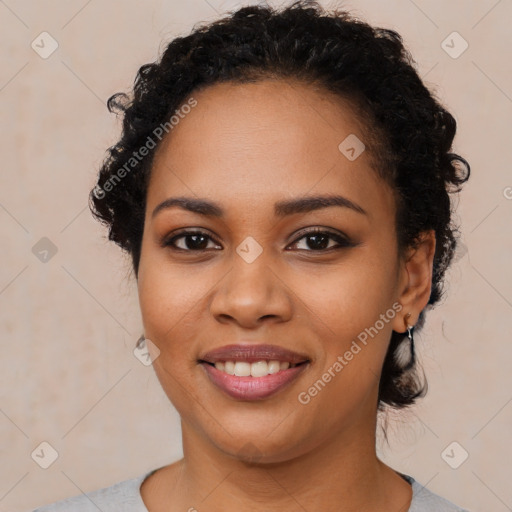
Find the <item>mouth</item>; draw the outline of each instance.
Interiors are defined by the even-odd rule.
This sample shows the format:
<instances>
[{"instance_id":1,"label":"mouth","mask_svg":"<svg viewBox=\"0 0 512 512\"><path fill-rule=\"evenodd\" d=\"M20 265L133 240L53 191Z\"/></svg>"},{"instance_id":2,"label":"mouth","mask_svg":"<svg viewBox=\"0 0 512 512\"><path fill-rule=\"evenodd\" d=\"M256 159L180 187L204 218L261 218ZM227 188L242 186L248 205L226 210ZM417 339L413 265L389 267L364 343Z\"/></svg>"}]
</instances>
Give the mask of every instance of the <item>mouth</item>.
<instances>
[{"instance_id":1,"label":"mouth","mask_svg":"<svg viewBox=\"0 0 512 512\"><path fill-rule=\"evenodd\" d=\"M217 369L216 365L202 361L201 365L205 372L210 382L217 388L230 397L238 400L249 401L255 401L267 399L276 394L285 388L298 378L309 365L309 361L304 361L293 366L285 368L286 364L275 373L268 373L258 377L251 375L232 375L223 370ZM238 362L234 364L236 366L241 363L242 373L247 373L247 369L248 363ZM251 369L253 365L259 365L259 361L251 364Z\"/></svg>"},{"instance_id":2,"label":"mouth","mask_svg":"<svg viewBox=\"0 0 512 512\"><path fill-rule=\"evenodd\" d=\"M258 345L228 345L209 352L201 356L198 362L204 370L210 382L230 397L240 400L262 400L272 396L286 387L303 373L312 361L306 356L278 346L262 344Z\"/></svg>"}]
</instances>

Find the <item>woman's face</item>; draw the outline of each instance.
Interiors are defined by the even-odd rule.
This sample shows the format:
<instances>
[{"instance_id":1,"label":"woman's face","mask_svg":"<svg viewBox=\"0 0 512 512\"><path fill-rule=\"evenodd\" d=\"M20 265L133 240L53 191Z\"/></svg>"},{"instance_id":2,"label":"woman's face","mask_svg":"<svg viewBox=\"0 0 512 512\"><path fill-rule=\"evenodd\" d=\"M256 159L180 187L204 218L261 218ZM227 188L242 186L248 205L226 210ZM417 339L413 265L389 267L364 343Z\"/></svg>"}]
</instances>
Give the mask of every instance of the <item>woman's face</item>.
<instances>
[{"instance_id":1,"label":"woman's face","mask_svg":"<svg viewBox=\"0 0 512 512\"><path fill-rule=\"evenodd\" d=\"M153 364L161 385L181 416L184 432L192 433L206 445L243 458L256 450L266 461L281 461L303 454L342 434L363 435L373 432L380 374L392 329L404 332L400 300L405 275L398 256L395 227L395 206L391 189L371 168L368 148L362 151L365 137L349 106L337 98L304 85L280 81L265 81L254 84L218 84L193 95L197 103L162 142L155 157L147 195L147 206L138 279L139 297L146 337L161 350ZM264 396L261 391L241 396L234 380L261 378L229 376L199 360L208 352L225 345L272 344L298 353L306 361L285 386ZM164 201L177 197L216 204L218 216L206 209L196 213L176 204L154 210ZM296 200L320 196L342 196L339 204L322 207L292 206ZM213 384L211 373L227 382L228 392ZM201 236L183 236L183 231L201 232Z\"/></svg>"}]
</instances>

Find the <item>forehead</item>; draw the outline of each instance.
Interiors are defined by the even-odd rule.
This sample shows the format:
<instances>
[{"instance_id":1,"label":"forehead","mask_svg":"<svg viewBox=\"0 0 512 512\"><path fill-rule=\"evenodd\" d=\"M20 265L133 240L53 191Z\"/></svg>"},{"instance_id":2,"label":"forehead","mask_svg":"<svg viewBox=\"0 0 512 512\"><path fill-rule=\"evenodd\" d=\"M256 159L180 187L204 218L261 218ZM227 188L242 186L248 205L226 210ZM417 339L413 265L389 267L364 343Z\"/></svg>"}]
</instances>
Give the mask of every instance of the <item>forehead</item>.
<instances>
[{"instance_id":1,"label":"forehead","mask_svg":"<svg viewBox=\"0 0 512 512\"><path fill-rule=\"evenodd\" d=\"M162 142L155 155L148 193L148 205L154 204L171 195L184 195L211 198L218 202L258 207L266 197L273 202L281 198L320 193L342 193L357 202L377 202L376 207L385 208L390 206L383 193L386 184L378 177L372 167L364 127L357 117L353 105L321 88L293 81L265 80L246 84L224 83L214 85L192 94L197 103L172 129Z\"/></svg>"}]
</instances>

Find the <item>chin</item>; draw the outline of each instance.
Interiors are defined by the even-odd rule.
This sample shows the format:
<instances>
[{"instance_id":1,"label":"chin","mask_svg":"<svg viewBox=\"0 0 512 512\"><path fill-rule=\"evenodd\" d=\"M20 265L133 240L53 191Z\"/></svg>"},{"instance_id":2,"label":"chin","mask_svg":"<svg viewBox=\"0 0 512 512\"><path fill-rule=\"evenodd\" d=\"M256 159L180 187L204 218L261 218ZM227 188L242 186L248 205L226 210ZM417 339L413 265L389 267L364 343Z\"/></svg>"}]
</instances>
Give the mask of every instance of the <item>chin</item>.
<instances>
[{"instance_id":1,"label":"chin","mask_svg":"<svg viewBox=\"0 0 512 512\"><path fill-rule=\"evenodd\" d=\"M222 438L210 437L212 444L220 451L229 456L249 464L265 464L285 462L300 456L305 453L308 449L306 444L295 428L294 435L287 431L282 430L281 435L277 435L275 431L269 436L266 432L252 430L244 432L239 431L231 436L223 431Z\"/></svg>"}]
</instances>

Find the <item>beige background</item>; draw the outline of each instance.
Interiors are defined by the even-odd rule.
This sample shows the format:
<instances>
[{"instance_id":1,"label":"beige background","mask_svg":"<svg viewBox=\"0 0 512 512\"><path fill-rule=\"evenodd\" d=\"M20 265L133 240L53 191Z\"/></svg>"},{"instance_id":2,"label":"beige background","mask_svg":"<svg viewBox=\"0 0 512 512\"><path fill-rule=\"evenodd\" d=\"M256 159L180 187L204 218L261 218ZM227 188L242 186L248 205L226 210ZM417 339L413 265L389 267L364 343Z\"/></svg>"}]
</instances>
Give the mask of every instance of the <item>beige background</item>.
<instances>
[{"instance_id":1,"label":"beige background","mask_svg":"<svg viewBox=\"0 0 512 512\"><path fill-rule=\"evenodd\" d=\"M0 272L0 314L2 326L0 512L30 510L40 505L109 485L173 461L181 456L179 418L162 391L151 368L143 365L131 353L141 330L137 298L128 262L92 218L87 209L87 196L106 148L116 140L120 123L106 110L105 101L112 93L129 89L139 66L156 58L164 41L189 32L195 22L211 20L240 3L216 0L89 0L0 1L1 34L0 105L2 110L0 208L2 246ZM512 317L511 222L512 205L511 144L512 84L510 23L512 8L511 1L369 0L344 3L368 21L399 30L413 53L423 77L455 115L460 125L455 148L471 162L473 175L459 202L464 246L450 274L445 303L430 313L425 331L416 342L431 385L427 397L410 412L391 415L389 447L380 442L378 450L384 460L450 500L473 511L512 511L511 463L512 390L510 372ZM60 46L48 59L42 59L30 46L41 31L48 31ZM444 51L440 43L455 30L469 43L469 48L455 60ZM58 459L45 471L30 456L43 440L58 451ZM440 455L455 440L470 454L458 469L452 469ZM50 238L58 252L44 264L31 250L42 237Z\"/></svg>"}]
</instances>

